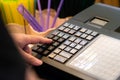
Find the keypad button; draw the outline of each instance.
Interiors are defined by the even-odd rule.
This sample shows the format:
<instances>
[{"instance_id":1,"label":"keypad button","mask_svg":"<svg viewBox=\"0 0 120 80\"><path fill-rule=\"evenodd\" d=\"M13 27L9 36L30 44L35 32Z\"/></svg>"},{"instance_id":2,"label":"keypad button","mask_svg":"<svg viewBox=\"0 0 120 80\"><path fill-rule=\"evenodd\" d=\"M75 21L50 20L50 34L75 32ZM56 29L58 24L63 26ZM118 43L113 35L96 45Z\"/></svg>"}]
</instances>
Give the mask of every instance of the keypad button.
<instances>
[{"instance_id":1,"label":"keypad button","mask_svg":"<svg viewBox=\"0 0 120 80\"><path fill-rule=\"evenodd\" d=\"M58 48L54 50L55 51L53 52L57 54L61 52L61 49Z\"/></svg>"},{"instance_id":2,"label":"keypad button","mask_svg":"<svg viewBox=\"0 0 120 80\"><path fill-rule=\"evenodd\" d=\"M48 57L53 58L57 55L54 53L52 53L48 55Z\"/></svg>"},{"instance_id":3,"label":"keypad button","mask_svg":"<svg viewBox=\"0 0 120 80\"><path fill-rule=\"evenodd\" d=\"M77 32L76 31L75 36L80 37L82 33L81 32Z\"/></svg>"},{"instance_id":4,"label":"keypad button","mask_svg":"<svg viewBox=\"0 0 120 80\"><path fill-rule=\"evenodd\" d=\"M39 47L43 46L44 45L40 43L36 45L38 46Z\"/></svg>"},{"instance_id":5,"label":"keypad button","mask_svg":"<svg viewBox=\"0 0 120 80\"><path fill-rule=\"evenodd\" d=\"M70 24L71 23L67 23L63 24L63 26L69 26Z\"/></svg>"},{"instance_id":6,"label":"keypad button","mask_svg":"<svg viewBox=\"0 0 120 80\"><path fill-rule=\"evenodd\" d=\"M94 31L90 34L93 36L97 36L98 34L98 32Z\"/></svg>"},{"instance_id":7,"label":"keypad button","mask_svg":"<svg viewBox=\"0 0 120 80\"><path fill-rule=\"evenodd\" d=\"M55 31L51 34L56 35L60 32L59 31Z\"/></svg>"},{"instance_id":8,"label":"keypad button","mask_svg":"<svg viewBox=\"0 0 120 80\"><path fill-rule=\"evenodd\" d=\"M74 28L75 25L71 24L70 26L69 24L69 28Z\"/></svg>"},{"instance_id":9,"label":"keypad button","mask_svg":"<svg viewBox=\"0 0 120 80\"><path fill-rule=\"evenodd\" d=\"M66 45L70 45L71 43L72 42L68 40L63 43Z\"/></svg>"},{"instance_id":10,"label":"keypad button","mask_svg":"<svg viewBox=\"0 0 120 80\"><path fill-rule=\"evenodd\" d=\"M63 56L64 57L69 58L73 55L67 52L63 51L62 52L61 51L59 55Z\"/></svg>"},{"instance_id":11,"label":"keypad button","mask_svg":"<svg viewBox=\"0 0 120 80\"><path fill-rule=\"evenodd\" d=\"M77 38L73 36L68 39L71 41L73 41Z\"/></svg>"},{"instance_id":12,"label":"keypad button","mask_svg":"<svg viewBox=\"0 0 120 80\"><path fill-rule=\"evenodd\" d=\"M75 48L78 50L80 50L82 47L82 45L78 44Z\"/></svg>"},{"instance_id":13,"label":"keypad button","mask_svg":"<svg viewBox=\"0 0 120 80\"><path fill-rule=\"evenodd\" d=\"M55 36L53 34L52 34L47 37L51 39Z\"/></svg>"},{"instance_id":14,"label":"keypad button","mask_svg":"<svg viewBox=\"0 0 120 80\"><path fill-rule=\"evenodd\" d=\"M81 29L80 28L80 26L76 26L72 29L77 30Z\"/></svg>"},{"instance_id":15,"label":"keypad button","mask_svg":"<svg viewBox=\"0 0 120 80\"><path fill-rule=\"evenodd\" d=\"M75 32L75 30L70 30L69 32L70 34L74 34Z\"/></svg>"},{"instance_id":16,"label":"keypad button","mask_svg":"<svg viewBox=\"0 0 120 80\"><path fill-rule=\"evenodd\" d=\"M90 35L85 38L88 40L92 40L94 37Z\"/></svg>"},{"instance_id":17,"label":"keypad button","mask_svg":"<svg viewBox=\"0 0 120 80\"><path fill-rule=\"evenodd\" d=\"M92 30L89 30L89 29L84 33L88 34L92 33Z\"/></svg>"},{"instance_id":18,"label":"keypad button","mask_svg":"<svg viewBox=\"0 0 120 80\"><path fill-rule=\"evenodd\" d=\"M58 42L54 42L53 45L54 46L56 47L60 44Z\"/></svg>"},{"instance_id":19,"label":"keypad button","mask_svg":"<svg viewBox=\"0 0 120 80\"><path fill-rule=\"evenodd\" d=\"M56 41L60 38L57 36L56 36L52 39Z\"/></svg>"},{"instance_id":20,"label":"keypad button","mask_svg":"<svg viewBox=\"0 0 120 80\"><path fill-rule=\"evenodd\" d=\"M80 32L84 32L82 33L86 32L87 29L86 28L82 28L81 27Z\"/></svg>"},{"instance_id":21,"label":"keypad button","mask_svg":"<svg viewBox=\"0 0 120 80\"><path fill-rule=\"evenodd\" d=\"M48 48L49 44L44 44L41 46L39 46L45 49Z\"/></svg>"},{"instance_id":22,"label":"keypad button","mask_svg":"<svg viewBox=\"0 0 120 80\"><path fill-rule=\"evenodd\" d=\"M88 43L86 40L83 40L79 43L84 46L85 45Z\"/></svg>"},{"instance_id":23,"label":"keypad button","mask_svg":"<svg viewBox=\"0 0 120 80\"><path fill-rule=\"evenodd\" d=\"M39 53L41 53L45 50L43 48L39 48L37 51Z\"/></svg>"},{"instance_id":24,"label":"keypad button","mask_svg":"<svg viewBox=\"0 0 120 80\"><path fill-rule=\"evenodd\" d=\"M86 38L88 35L84 33L85 34L83 34L79 37L83 38Z\"/></svg>"},{"instance_id":25,"label":"keypad button","mask_svg":"<svg viewBox=\"0 0 120 80\"><path fill-rule=\"evenodd\" d=\"M41 54L46 55L48 55L50 51L46 50Z\"/></svg>"},{"instance_id":26,"label":"keypad button","mask_svg":"<svg viewBox=\"0 0 120 80\"><path fill-rule=\"evenodd\" d=\"M63 50L63 49L67 46L63 44L58 47Z\"/></svg>"},{"instance_id":27,"label":"keypad button","mask_svg":"<svg viewBox=\"0 0 120 80\"><path fill-rule=\"evenodd\" d=\"M62 37L64 34L65 33L61 32L56 36Z\"/></svg>"},{"instance_id":28,"label":"keypad button","mask_svg":"<svg viewBox=\"0 0 120 80\"><path fill-rule=\"evenodd\" d=\"M39 48L36 44L35 46L32 47L32 50L35 51Z\"/></svg>"},{"instance_id":29,"label":"keypad button","mask_svg":"<svg viewBox=\"0 0 120 80\"><path fill-rule=\"evenodd\" d=\"M65 28L64 26L61 26L57 29L62 30L66 29Z\"/></svg>"},{"instance_id":30,"label":"keypad button","mask_svg":"<svg viewBox=\"0 0 120 80\"><path fill-rule=\"evenodd\" d=\"M73 43L70 44L70 47L74 48L77 44L73 42Z\"/></svg>"},{"instance_id":31,"label":"keypad button","mask_svg":"<svg viewBox=\"0 0 120 80\"><path fill-rule=\"evenodd\" d=\"M64 57L59 55L56 55L54 58L54 60L58 61L62 63L63 63L68 59Z\"/></svg>"},{"instance_id":32,"label":"keypad button","mask_svg":"<svg viewBox=\"0 0 120 80\"><path fill-rule=\"evenodd\" d=\"M78 50L77 49L73 49L69 52L72 54L75 54Z\"/></svg>"},{"instance_id":33,"label":"keypad button","mask_svg":"<svg viewBox=\"0 0 120 80\"><path fill-rule=\"evenodd\" d=\"M48 49L50 51L54 50L56 48L53 46L49 46Z\"/></svg>"},{"instance_id":34,"label":"keypad button","mask_svg":"<svg viewBox=\"0 0 120 80\"><path fill-rule=\"evenodd\" d=\"M70 28L66 28L65 27L64 32L69 32L70 30Z\"/></svg>"},{"instance_id":35,"label":"keypad button","mask_svg":"<svg viewBox=\"0 0 120 80\"><path fill-rule=\"evenodd\" d=\"M67 46L64 50L68 52L69 52L72 48L68 46L68 48Z\"/></svg>"},{"instance_id":36,"label":"keypad button","mask_svg":"<svg viewBox=\"0 0 120 80\"><path fill-rule=\"evenodd\" d=\"M82 39L81 38L77 38L74 42L76 43L80 43L80 42Z\"/></svg>"},{"instance_id":37,"label":"keypad button","mask_svg":"<svg viewBox=\"0 0 120 80\"><path fill-rule=\"evenodd\" d=\"M69 38L70 35L66 34L62 37L65 39Z\"/></svg>"},{"instance_id":38,"label":"keypad button","mask_svg":"<svg viewBox=\"0 0 120 80\"><path fill-rule=\"evenodd\" d=\"M61 43L62 42L66 39L63 38L59 38L58 41L59 42Z\"/></svg>"}]
</instances>

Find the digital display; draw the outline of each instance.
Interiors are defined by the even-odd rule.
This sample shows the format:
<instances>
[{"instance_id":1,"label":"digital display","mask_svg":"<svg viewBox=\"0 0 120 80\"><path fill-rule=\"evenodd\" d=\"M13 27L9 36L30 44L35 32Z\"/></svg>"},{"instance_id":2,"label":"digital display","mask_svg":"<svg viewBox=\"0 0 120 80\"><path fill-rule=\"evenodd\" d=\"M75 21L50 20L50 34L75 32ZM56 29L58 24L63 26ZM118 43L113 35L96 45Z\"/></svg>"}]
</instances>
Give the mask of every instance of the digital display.
<instances>
[{"instance_id":1,"label":"digital display","mask_svg":"<svg viewBox=\"0 0 120 80\"><path fill-rule=\"evenodd\" d=\"M96 17L94 18L89 22L91 23L102 26L105 26L108 22L108 21L103 19L97 18Z\"/></svg>"}]
</instances>

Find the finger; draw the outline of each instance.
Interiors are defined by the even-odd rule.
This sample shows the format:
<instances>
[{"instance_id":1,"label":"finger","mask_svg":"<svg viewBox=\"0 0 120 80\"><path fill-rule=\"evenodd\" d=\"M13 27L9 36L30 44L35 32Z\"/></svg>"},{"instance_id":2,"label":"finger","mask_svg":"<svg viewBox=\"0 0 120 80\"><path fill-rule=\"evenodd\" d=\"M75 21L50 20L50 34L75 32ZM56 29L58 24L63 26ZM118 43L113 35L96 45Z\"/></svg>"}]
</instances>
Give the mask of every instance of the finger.
<instances>
[{"instance_id":1,"label":"finger","mask_svg":"<svg viewBox=\"0 0 120 80\"><path fill-rule=\"evenodd\" d=\"M52 41L52 39L45 38L41 36L29 35L28 37L27 35L25 40L28 44L41 43L51 43Z\"/></svg>"},{"instance_id":2,"label":"finger","mask_svg":"<svg viewBox=\"0 0 120 80\"><path fill-rule=\"evenodd\" d=\"M55 30L55 28L51 28L47 30L44 32L40 34L43 36L44 36L48 35L51 31Z\"/></svg>"},{"instance_id":3,"label":"finger","mask_svg":"<svg viewBox=\"0 0 120 80\"><path fill-rule=\"evenodd\" d=\"M20 51L22 55L26 62L27 62L32 65L37 66L43 65L42 64L43 62L39 59L38 59L32 55L27 53L20 49Z\"/></svg>"},{"instance_id":4,"label":"finger","mask_svg":"<svg viewBox=\"0 0 120 80\"><path fill-rule=\"evenodd\" d=\"M31 52L32 52L30 47L28 45L24 47L23 50L28 53L31 54Z\"/></svg>"},{"instance_id":5,"label":"finger","mask_svg":"<svg viewBox=\"0 0 120 80\"><path fill-rule=\"evenodd\" d=\"M52 31L56 29L57 28L51 28L43 32L41 32L33 31L32 34L35 35L41 36L45 37L47 35Z\"/></svg>"}]
</instances>

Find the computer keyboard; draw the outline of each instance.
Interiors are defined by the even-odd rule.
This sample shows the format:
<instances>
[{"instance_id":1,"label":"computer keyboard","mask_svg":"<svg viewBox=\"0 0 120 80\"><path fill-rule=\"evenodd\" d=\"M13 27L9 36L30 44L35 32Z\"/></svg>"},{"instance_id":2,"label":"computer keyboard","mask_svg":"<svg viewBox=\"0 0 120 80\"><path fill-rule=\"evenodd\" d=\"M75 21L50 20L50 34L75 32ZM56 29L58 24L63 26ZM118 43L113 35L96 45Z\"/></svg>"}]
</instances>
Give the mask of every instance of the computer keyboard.
<instances>
[{"instance_id":1,"label":"computer keyboard","mask_svg":"<svg viewBox=\"0 0 120 80\"><path fill-rule=\"evenodd\" d=\"M54 41L50 44L40 44L40 43L35 45L32 49L32 51L36 52L37 53L39 54L36 56L40 56L42 55L50 58L51 59L52 59L61 63L65 63L67 61L79 51L83 48L89 43L96 37L100 34L99 33L95 31L85 28L81 26L79 26L69 23L65 23L59 27L54 31L47 36L47 38L49 38L53 40Z\"/></svg>"}]
</instances>

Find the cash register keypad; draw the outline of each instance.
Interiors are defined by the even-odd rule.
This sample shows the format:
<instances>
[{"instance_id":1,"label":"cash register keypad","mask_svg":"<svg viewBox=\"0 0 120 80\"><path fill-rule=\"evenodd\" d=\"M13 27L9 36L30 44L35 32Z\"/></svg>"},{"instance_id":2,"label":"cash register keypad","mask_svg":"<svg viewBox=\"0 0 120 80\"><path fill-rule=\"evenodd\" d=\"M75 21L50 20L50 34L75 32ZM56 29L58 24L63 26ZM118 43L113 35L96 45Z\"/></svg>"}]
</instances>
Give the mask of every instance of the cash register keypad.
<instances>
[{"instance_id":1,"label":"cash register keypad","mask_svg":"<svg viewBox=\"0 0 120 80\"><path fill-rule=\"evenodd\" d=\"M77 26L73 24L67 23L65 23L57 29L48 36L46 36L54 41L50 44L38 44L36 45L31 49L35 52L39 54L37 55L41 55L41 54L52 59L61 63L65 63L67 61L79 51L84 47L97 36L98 36L98 32L90 30L90 29L85 28L81 26Z\"/></svg>"}]
</instances>

